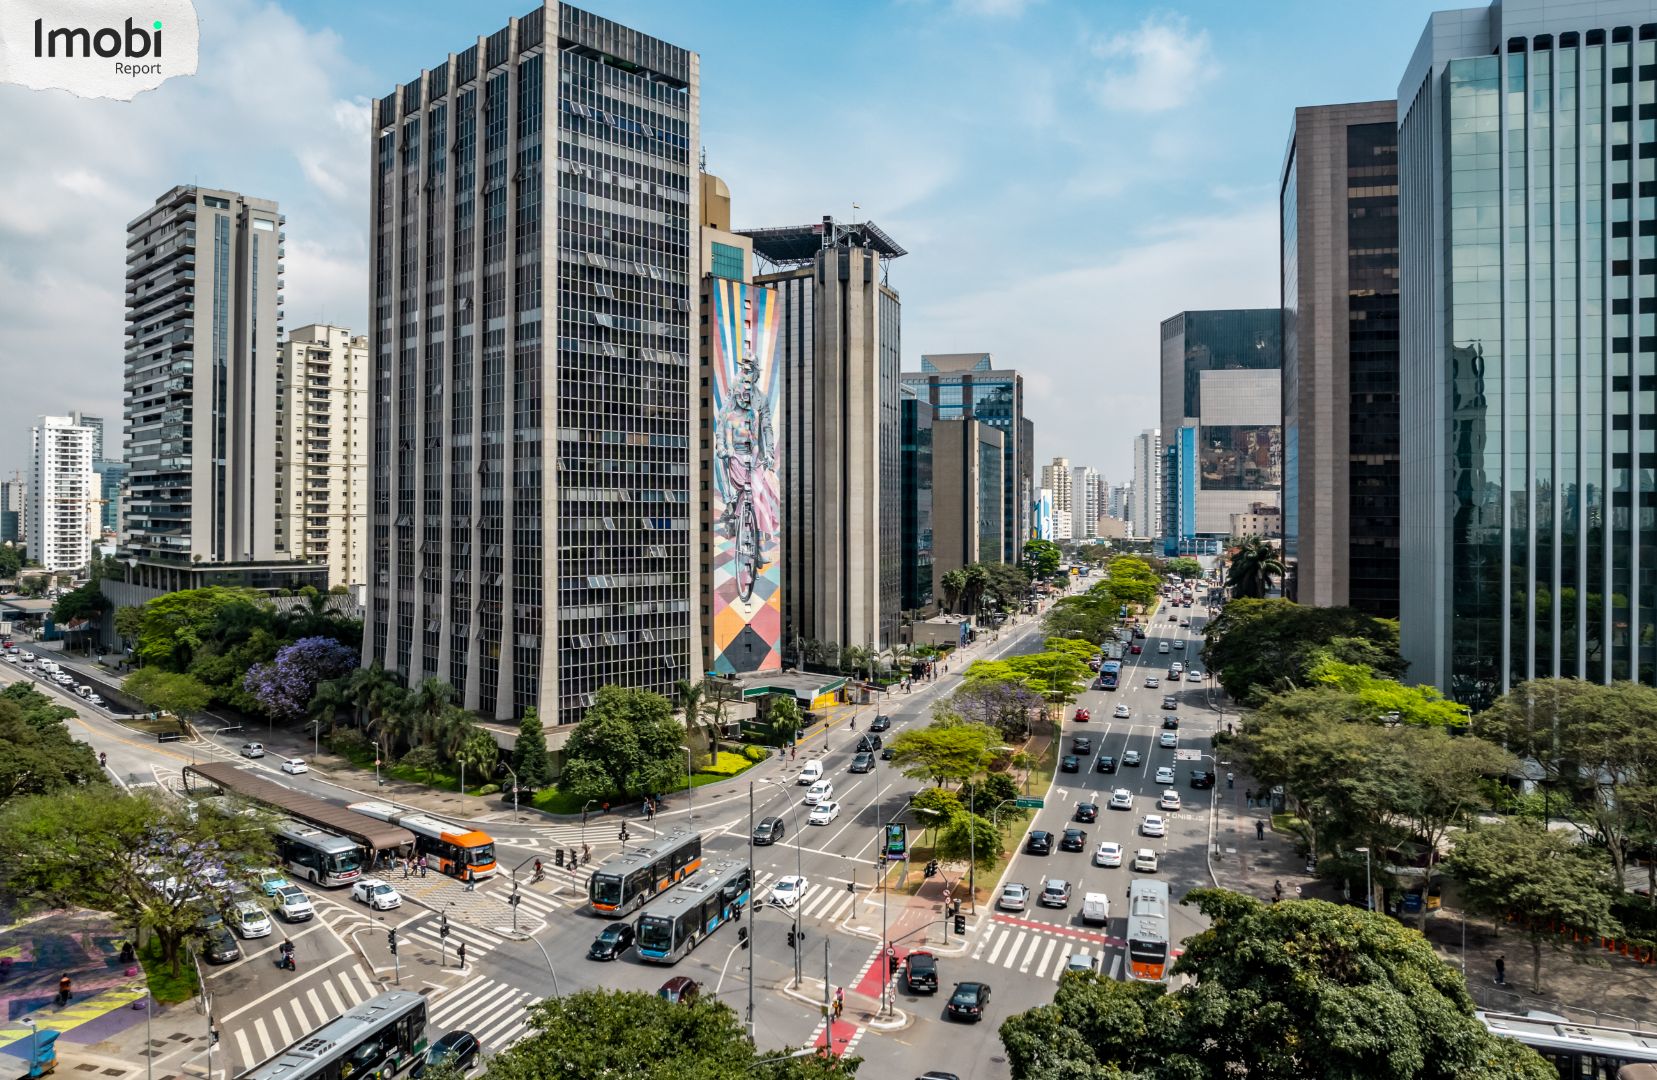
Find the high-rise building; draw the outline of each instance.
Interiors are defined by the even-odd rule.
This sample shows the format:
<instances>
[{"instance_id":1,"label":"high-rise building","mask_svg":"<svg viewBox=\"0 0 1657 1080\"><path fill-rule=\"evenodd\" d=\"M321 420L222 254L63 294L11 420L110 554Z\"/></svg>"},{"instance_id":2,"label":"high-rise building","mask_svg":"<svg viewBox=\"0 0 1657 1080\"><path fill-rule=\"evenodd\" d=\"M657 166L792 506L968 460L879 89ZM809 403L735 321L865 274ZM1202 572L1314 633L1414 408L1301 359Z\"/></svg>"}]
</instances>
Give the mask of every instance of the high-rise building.
<instances>
[{"instance_id":1,"label":"high-rise building","mask_svg":"<svg viewBox=\"0 0 1657 1080\"><path fill-rule=\"evenodd\" d=\"M94 461L93 468L98 480L97 490L99 506L99 526L101 533L118 538L122 530L122 492L130 470L124 461L102 459Z\"/></svg>"},{"instance_id":2,"label":"high-rise building","mask_svg":"<svg viewBox=\"0 0 1657 1080\"><path fill-rule=\"evenodd\" d=\"M999 552L986 551L983 562L1016 562L1021 556L1024 544L1032 535L1032 515L1037 484L1034 463L1034 424L1024 416L1023 379L1017 370L995 368L989 353L965 353L957 354L926 354L921 357L921 371L903 374L904 381L916 387L921 396L932 404L937 420L973 418L1003 433L1005 456L1003 510L1004 518L1003 541Z\"/></svg>"},{"instance_id":3,"label":"high-rise building","mask_svg":"<svg viewBox=\"0 0 1657 1080\"><path fill-rule=\"evenodd\" d=\"M950 570L985 561L985 551L1001 545L1005 518L1003 513L1005 453L1005 434L983 422L970 419L933 421L933 473L934 595L942 597L941 577Z\"/></svg>"},{"instance_id":4,"label":"high-rise building","mask_svg":"<svg viewBox=\"0 0 1657 1080\"><path fill-rule=\"evenodd\" d=\"M1657 633L1657 475L1651 395L1657 376L1652 261L1657 148L1650 103L1657 98L1657 12L1648 0L1506 0L1432 15L1399 85L1402 523L1401 633L1410 676L1477 707L1523 680L1545 677L1653 681Z\"/></svg>"},{"instance_id":5,"label":"high-rise building","mask_svg":"<svg viewBox=\"0 0 1657 1080\"><path fill-rule=\"evenodd\" d=\"M1108 485L1099 472L1091 467L1077 466L1072 469L1072 511L1074 539L1094 538L1098 536L1098 519L1106 514Z\"/></svg>"},{"instance_id":6,"label":"high-rise building","mask_svg":"<svg viewBox=\"0 0 1657 1080\"><path fill-rule=\"evenodd\" d=\"M0 481L0 543L20 545L26 545L28 536L26 508L27 484L21 473L16 473L11 480Z\"/></svg>"},{"instance_id":7,"label":"high-rise building","mask_svg":"<svg viewBox=\"0 0 1657 1080\"><path fill-rule=\"evenodd\" d=\"M89 428L92 432L92 459L94 463L105 460L105 423L104 418L90 415L78 410L71 410L67 416L73 425Z\"/></svg>"},{"instance_id":8,"label":"high-rise building","mask_svg":"<svg viewBox=\"0 0 1657 1080\"><path fill-rule=\"evenodd\" d=\"M1145 430L1135 437L1132 457L1134 477L1125 498L1126 519L1131 527L1131 537L1153 540L1162 534L1162 485L1163 453L1161 431L1153 428Z\"/></svg>"},{"instance_id":9,"label":"high-rise building","mask_svg":"<svg viewBox=\"0 0 1657 1080\"><path fill-rule=\"evenodd\" d=\"M285 401L282 455L286 463L284 478L285 533L294 556L327 565L329 585L363 589L368 581L367 543L369 394L368 339L339 326L312 324L292 330L281 347L285 378Z\"/></svg>"},{"instance_id":10,"label":"high-rise building","mask_svg":"<svg viewBox=\"0 0 1657 1080\"><path fill-rule=\"evenodd\" d=\"M31 505L27 518L30 531L27 546L28 555L49 571L81 571L89 566L93 539L99 531L96 477L92 468L95 428L77 424L71 416L42 416L32 431L32 467L29 488Z\"/></svg>"},{"instance_id":11,"label":"high-rise building","mask_svg":"<svg viewBox=\"0 0 1657 1080\"><path fill-rule=\"evenodd\" d=\"M1133 496L1134 485L1132 481L1110 486L1107 505L1105 511L1105 516L1124 521L1129 519L1131 512L1130 507Z\"/></svg>"},{"instance_id":12,"label":"high-rise building","mask_svg":"<svg viewBox=\"0 0 1657 1080\"><path fill-rule=\"evenodd\" d=\"M1074 508L1072 468L1067 458L1055 457L1050 464L1042 465L1040 486L1052 493L1055 540L1068 540L1072 538L1072 517Z\"/></svg>"},{"instance_id":13,"label":"high-rise building","mask_svg":"<svg viewBox=\"0 0 1657 1080\"><path fill-rule=\"evenodd\" d=\"M1161 533L1167 551L1193 539L1227 539L1232 513L1247 512L1254 501L1278 502L1281 485L1281 312L1275 308L1180 312L1161 323L1161 433L1165 448L1180 456L1177 475L1195 480L1187 496L1191 516L1169 514L1168 492L1161 493L1165 513ZM1197 429L1189 440L1178 433L1187 424Z\"/></svg>"},{"instance_id":14,"label":"high-rise building","mask_svg":"<svg viewBox=\"0 0 1657 1080\"><path fill-rule=\"evenodd\" d=\"M775 289L779 309L778 363L782 374L781 441L783 524L782 546L784 630L786 638L882 649L895 640L902 607L900 414L899 393L901 310L899 295L887 282L888 263L906 253L873 223L841 223L827 216L815 225L744 230L763 269L754 282Z\"/></svg>"},{"instance_id":15,"label":"high-rise building","mask_svg":"<svg viewBox=\"0 0 1657 1080\"><path fill-rule=\"evenodd\" d=\"M172 188L128 226L127 253L124 459L129 467L124 547L137 562L127 582L138 589L117 602L135 602L160 592L218 583L264 586L326 585L326 569L296 561L279 498L287 464L278 452L283 421L281 354L283 220L276 203L225 190L183 185Z\"/></svg>"},{"instance_id":16,"label":"high-rise building","mask_svg":"<svg viewBox=\"0 0 1657 1080\"><path fill-rule=\"evenodd\" d=\"M371 111L371 426L369 599L362 657L415 683L432 676L454 685L464 707L503 721L534 707L546 725L576 722L606 684L671 693L678 681L699 673L693 540L697 433L691 334L700 269L696 234L699 59L696 54L567 5L549 3L462 47L377 101Z\"/></svg>"},{"instance_id":17,"label":"high-rise building","mask_svg":"<svg viewBox=\"0 0 1657 1080\"><path fill-rule=\"evenodd\" d=\"M913 385L900 384L901 461L902 605L905 612L922 612L930 609L937 594L934 587L935 537L935 468L933 411L930 403L921 399Z\"/></svg>"},{"instance_id":18,"label":"high-rise building","mask_svg":"<svg viewBox=\"0 0 1657 1080\"><path fill-rule=\"evenodd\" d=\"M1284 463L1282 515L1285 596L1319 606L1348 605L1384 618L1398 617L1399 558L1398 331L1399 271L1396 101L1376 101L1296 109L1280 183Z\"/></svg>"}]
</instances>

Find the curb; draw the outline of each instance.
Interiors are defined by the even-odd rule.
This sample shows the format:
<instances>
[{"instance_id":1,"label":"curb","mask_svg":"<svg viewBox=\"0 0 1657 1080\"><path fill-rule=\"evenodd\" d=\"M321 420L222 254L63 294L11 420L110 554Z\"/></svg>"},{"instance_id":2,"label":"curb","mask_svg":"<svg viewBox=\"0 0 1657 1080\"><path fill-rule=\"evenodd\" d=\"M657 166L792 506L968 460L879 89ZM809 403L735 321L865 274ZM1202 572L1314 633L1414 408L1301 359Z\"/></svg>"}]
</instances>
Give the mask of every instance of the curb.
<instances>
[{"instance_id":1,"label":"curb","mask_svg":"<svg viewBox=\"0 0 1657 1080\"><path fill-rule=\"evenodd\" d=\"M894 1005L891 1010L894 1018L882 1020L877 1015L862 1021L859 1026L872 1030L885 1032L904 1030L913 1025L915 1019L908 1012ZM785 985L779 988L783 994L811 1007L815 1011L820 1013L823 1009L823 1001L821 997L810 997L802 991Z\"/></svg>"}]
</instances>

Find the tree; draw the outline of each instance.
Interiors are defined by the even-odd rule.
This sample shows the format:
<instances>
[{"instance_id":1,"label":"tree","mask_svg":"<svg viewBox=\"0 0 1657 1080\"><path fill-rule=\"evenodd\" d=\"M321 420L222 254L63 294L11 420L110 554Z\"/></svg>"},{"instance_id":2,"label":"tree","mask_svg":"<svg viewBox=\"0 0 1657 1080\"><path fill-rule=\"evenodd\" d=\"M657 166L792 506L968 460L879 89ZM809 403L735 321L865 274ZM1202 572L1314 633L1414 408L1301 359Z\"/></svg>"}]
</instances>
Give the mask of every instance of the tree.
<instances>
[{"instance_id":1,"label":"tree","mask_svg":"<svg viewBox=\"0 0 1657 1080\"><path fill-rule=\"evenodd\" d=\"M963 782L981 771L989 757L989 747L996 744L998 736L994 730L982 725L944 720L934 722L926 727L897 734L890 742L893 764L907 776L939 783L950 781Z\"/></svg>"},{"instance_id":2,"label":"tree","mask_svg":"<svg viewBox=\"0 0 1657 1080\"><path fill-rule=\"evenodd\" d=\"M694 680L679 680L676 687L687 733L692 735L702 733L701 725L704 717L703 701L705 694L705 682ZM717 753L711 738L706 740L709 761L716 760Z\"/></svg>"},{"instance_id":3,"label":"tree","mask_svg":"<svg viewBox=\"0 0 1657 1080\"><path fill-rule=\"evenodd\" d=\"M1235 598L1264 598L1274 581L1283 578L1285 570L1276 547L1268 541L1258 536L1252 536L1243 539L1232 554L1226 577L1226 584Z\"/></svg>"},{"instance_id":4,"label":"tree","mask_svg":"<svg viewBox=\"0 0 1657 1080\"><path fill-rule=\"evenodd\" d=\"M1018 784L1005 772L988 772L981 777L970 781L962 788L961 797L964 801L971 794L970 809L988 813L1001 803L1016 799L1020 793Z\"/></svg>"},{"instance_id":5,"label":"tree","mask_svg":"<svg viewBox=\"0 0 1657 1080\"><path fill-rule=\"evenodd\" d=\"M0 545L0 578L11 580L16 578L23 565L23 554L21 549L12 544Z\"/></svg>"},{"instance_id":6,"label":"tree","mask_svg":"<svg viewBox=\"0 0 1657 1080\"><path fill-rule=\"evenodd\" d=\"M927 787L912 795L910 805L915 812L928 811L923 819L917 819L925 826L941 826L957 815L964 813L964 804L956 792L940 787Z\"/></svg>"},{"instance_id":7,"label":"tree","mask_svg":"<svg viewBox=\"0 0 1657 1080\"><path fill-rule=\"evenodd\" d=\"M967 582L964 570L960 568L953 568L940 575L939 581L943 596L943 602L946 609L951 612L957 611L966 588Z\"/></svg>"},{"instance_id":8,"label":"tree","mask_svg":"<svg viewBox=\"0 0 1657 1080\"><path fill-rule=\"evenodd\" d=\"M96 576L83 585L63 595L53 607L53 620L60 626L77 619L96 619L110 607L110 602L103 594Z\"/></svg>"},{"instance_id":9,"label":"tree","mask_svg":"<svg viewBox=\"0 0 1657 1080\"><path fill-rule=\"evenodd\" d=\"M64 721L76 714L72 708L60 705L25 682L16 682L0 690L0 805L31 795L48 795L75 788L105 788L108 779L90 745L74 738Z\"/></svg>"},{"instance_id":10,"label":"tree","mask_svg":"<svg viewBox=\"0 0 1657 1080\"><path fill-rule=\"evenodd\" d=\"M1052 704L1062 704L1071 701L1086 688L1090 679L1090 672L1086 663L1069 652L1047 652L1017 655L994 661L977 660L964 672L967 685L983 682L1002 682L1023 684Z\"/></svg>"},{"instance_id":11,"label":"tree","mask_svg":"<svg viewBox=\"0 0 1657 1080\"><path fill-rule=\"evenodd\" d=\"M1084 665L1098 653L1099 649L1096 643L1074 638L1048 636L1043 643L1044 650L1068 655L1073 657Z\"/></svg>"},{"instance_id":12,"label":"tree","mask_svg":"<svg viewBox=\"0 0 1657 1080\"><path fill-rule=\"evenodd\" d=\"M281 648L272 661L250 667L244 678L245 689L252 695L266 714L278 720L295 721L306 715L321 683L338 678L358 668L361 661L357 651L331 638L316 636L301 639Z\"/></svg>"},{"instance_id":13,"label":"tree","mask_svg":"<svg viewBox=\"0 0 1657 1080\"><path fill-rule=\"evenodd\" d=\"M1163 567L1164 573L1169 576L1182 579L1200 579L1203 575L1203 569L1201 565L1196 559L1188 557L1177 557L1167 560Z\"/></svg>"},{"instance_id":14,"label":"tree","mask_svg":"<svg viewBox=\"0 0 1657 1080\"><path fill-rule=\"evenodd\" d=\"M114 614L114 629L127 645L134 645L142 631L143 617L143 608L134 606L117 608Z\"/></svg>"},{"instance_id":15,"label":"tree","mask_svg":"<svg viewBox=\"0 0 1657 1080\"><path fill-rule=\"evenodd\" d=\"M788 1080L825 1080L854 1076L860 1059L810 1055L790 1059L790 1049L759 1051L749 1039L743 1022L731 1008L707 993L688 1003L676 1003L651 993L597 989L543 1000L529 1010L531 1034L490 1058L482 1080L608 1080L622 1076L634 1080L749 1080L754 1077Z\"/></svg>"},{"instance_id":16,"label":"tree","mask_svg":"<svg viewBox=\"0 0 1657 1080\"><path fill-rule=\"evenodd\" d=\"M175 672L188 669L198 649L211 640L210 634L221 614L227 609L239 606L254 610L260 595L253 589L214 586L200 589L176 591L159 596L145 603L135 652L144 665L157 664Z\"/></svg>"},{"instance_id":17,"label":"tree","mask_svg":"<svg viewBox=\"0 0 1657 1080\"><path fill-rule=\"evenodd\" d=\"M1040 539L1031 539L1025 543L1022 554L1023 563L1033 577L1039 579L1050 578L1058 573L1063 560L1062 551L1056 543Z\"/></svg>"},{"instance_id":18,"label":"tree","mask_svg":"<svg viewBox=\"0 0 1657 1080\"><path fill-rule=\"evenodd\" d=\"M1020 682L982 679L964 683L948 698L937 705L934 715L939 717L954 716L971 723L981 724L994 728L1003 740L1024 736L1029 733L1032 716L1038 714L1043 705L1043 697Z\"/></svg>"},{"instance_id":19,"label":"tree","mask_svg":"<svg viewBox=\"0 0 1657 1080\"><path fill-rule=\"evenodd\" d=\"M1361 707L1361 716L1366 719L1389 720L1419 726L1446 727L1463 727L1470 722L1467 706L1446 699L1436 687L1421 685L1406 685L1391 679L1380 677L1368 665L1343 662L1328 654L1319 654L1307 672L1312 682L1336 687L1355 698Z\"/></svg>"},{"instance_id":20,"label":"tree","mask_svg":"<svg viewBox=\"0 0 1657 1080\"><path fill-rule=\"evenodd\" d=\"M1108 582L1100 581L1084 593L1061 597L1050 608L1044 619L1044 629L1049 636L1075 637L1094 642L1103 641L1119 623L1118 612L1122 602L1113 596Z\"/></svg>"},{"instance_id":21,"label":"tree","mask_svg":"<svg viewBox=\"0 0 1657 1080\"><path fill-rule=\"evenodd\" d=\"M1611 912L1612 895L1620 890L1603 865L1568 836L1527 820L1476 828L1459 835L1445 867L1459 882L1464 901L1473 912L1496 917L1517 916L1520 930L1527 935L1532 945L1533 991L1540 993L1544 943L1562 947L1565 932L1576 931L1594 940L1622 932Z\"/></svg>"},{"instance_id":22,"label":"tree","mask_svg":"<svg viewBox=\"0 0 1657 1080\"><path fill-rule=\"evenodd\" d=\"M544 727L534 706L529 706L521 721L513 755L513 766L520 785L538 791L552 783L552 770Z\"/></svg>"},{"instance_id":23,"label":"tree","mask_svg":"<svg viewBox=\"0 0 1657 1080\"><path fill-rule=\"evenodd\" d=\"M565 767L559 782L560 789L583 798L609 799L661 791L671 787L684 770L680 743L684 733L666 697L647 691L612 686L601 687L580 723L576 724L565 747Z\"/></svg>"},{"instance_id":24,"label":"tree","mask_svg":"<svg viewBox=\"0 0 1657 1080\"><path fill-rule=\"evenodd\" d=\"M1120 982L1088 973L1064 975L1053 1002L1007 1019L1000 1031L1015 1080L1109 1077L1113 1068L1184 1080L1216 1080L1236 1076L1346 1080L1555 1080L1557 1071L1529 1048L1490 1033L1477 1018L1462 976L1439 958L1424 938L1379 915L1314 900L1267 904L1226 890L1196 889L1184 897L1212 920L1208 929L1188 939L1173 971L1192 980L1170 994L1154 984Z\"/></svg>"},{"instance_id":25,"label":"tree","mask_svg":"<svg viewBox=\"0 0 1657 1080\"><path fill-rule=\"evenodd\" d=\"M993 867L1002 854L1001 838L990 818L982 814L972 814L964 811L955 815L938 835L934 852L942 859L959 862L974 858L978 867L987 869Z\"/></svg>"},{"instance_id":26,"label":"tree","mask_svg":"<svg viewBox=\"0 0 1657 1080\"><path fill-rule=\"evenodd\" d=\"M1276 598L1266 600L1242 599L1229 602L1204 628L1205 642L1202 655L1211 670L1216 673L1228 695L1247 704L1257 704L1269 692L1311 685L1313 667L1326 659L1369 666L1378 677L1401 679L1407 667L1399 651L1398 622L1374 617L1351 608L1304 606Z\"/></svg>"},{"instance_id":27,"label":"tree","mask_svg":"<svg viewBox=\"0 0 1657 1080\"><path fill-rule=\"evenodd\" d=\"M986 578L984 597L987 606L995 610L1009 613L1017 610L1023 602L1031 582L1030 574L1020 567L1005 563L983 563Z\"/></svg>"},{"instance_id":28,"label":"tree","mask_svg":"<svg viewBox=\"0 0 1657 1080\"><path fill-rule=\"evenodd\" d=\"M150 709L170 713L184 720L206 709L210 699L210 690L192 675L167 671L161 667L145 667L128 676L123 685L124 690Z\"/></svg>"},{"instance_id":29,"label":"tree","mask_svg":"<svg viewBox=\"0 0 1657 1080\"><path fill-rule=\"evenodd\" d=\"M1391 733L1394 748L1405 761L1404 782L1390 791L1387 804L1392 814L1409 825L1412 838L1427 854L1422 874L1423 896L1431 892L1439 860L1438 853L1454 827L1471 823L1474 811L1478 808L1483 781L1508 774L1518 765L1513 756L1494 744L1474 736L1452 737L1440 728L1404 728ZM1427 911L1424 903L1418 914L1418 928L1425 934Z\"/></svg>"},{"instance_id":30,"label":"tree","mask_svg":"<svg viewBox=\"0 0 1657 1080\"><path fill-rule=\"evenodd\" d=\"M796 741L802 724L802 715L797 701L791 694L775 695L770 702L769 715L772 737L779 746L787 746Z\"/></svg>"},{"instance_id":31,"label":"tree","mask_svg":"<svg viewBox=\"0 0 1657 1080\"><path fill-rule=\"evenodd\" d=\"M465 770L481 780L493 774L500 754L500 749L492 734L474 723L467 723L464 729L464 735L452 756L455 761L463 765Z\"/></svg>"}]
</instances>

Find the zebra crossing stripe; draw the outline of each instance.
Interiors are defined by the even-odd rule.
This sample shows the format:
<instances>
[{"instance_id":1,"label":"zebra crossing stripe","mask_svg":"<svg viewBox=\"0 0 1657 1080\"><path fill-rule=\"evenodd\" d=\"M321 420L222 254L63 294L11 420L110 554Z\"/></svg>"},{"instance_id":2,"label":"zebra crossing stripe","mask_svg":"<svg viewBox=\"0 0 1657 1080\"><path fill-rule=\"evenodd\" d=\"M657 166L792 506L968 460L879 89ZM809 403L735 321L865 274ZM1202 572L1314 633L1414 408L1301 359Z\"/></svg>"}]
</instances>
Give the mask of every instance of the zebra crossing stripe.
<instances>
[{"instance_id":1,"label":"zebra crossing stripe","mask_svg":"<svg viewBox=\"0 0 1657 1080\"><path fill-rule=\"evenodd\" d=\"M1014 956L1025 934L1020 930L1015 941L1013 934L1007 932L1000 935L988 959L988 964L995 965L998 957L1004 947L1010 941L1014 941L1013 954Z\"/></svg>"},{"instance_id":2,"label":"zebra crossing stripe","mask_svg":"<svg viewBox=\"0 0 1657 1080\"><path fill-rule=\"evenodd\" d=\"M245 1025L234 1029L233 1038L241 1061L244 1067L251 1067L254 1063L251 1045L248 1038L248 1029Z\"/></svg>"},{"instance_id":3,"label":"zebra crossing stripe","mask_svg":"<svg viewBox=\"0 0 1657 1080\"><path fill-rule=\"evenodd\" d=\"M1045 977L1048 966L1058 945L1057 938L1050 938L1037 966L1036 977L1041 978Z\"/></svg>"},{"instance_id":4,"label":"zebra crossing stripe","mask_svg":"<svg viewBox=\"0 0 1657 1080\"><path fill-rule=\"evenodd\" d=\"M1019 968L1021 974L1028 973L1030 966L1035 955L1043 940L1040 936L1032 937L1029 948L1025 954ZM1009 957L1009 967L1011 959Z\"/></svg>"}]
</instances>

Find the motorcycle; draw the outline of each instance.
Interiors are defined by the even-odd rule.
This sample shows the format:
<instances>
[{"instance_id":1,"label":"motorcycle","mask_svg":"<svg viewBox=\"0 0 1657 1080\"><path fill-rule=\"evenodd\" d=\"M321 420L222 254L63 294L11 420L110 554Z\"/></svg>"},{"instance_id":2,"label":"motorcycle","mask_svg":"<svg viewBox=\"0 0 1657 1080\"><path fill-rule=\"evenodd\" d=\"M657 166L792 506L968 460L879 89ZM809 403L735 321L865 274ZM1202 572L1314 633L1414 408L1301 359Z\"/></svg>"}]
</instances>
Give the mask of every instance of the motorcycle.
<instances>
[{"instance_id":1,"label":"motorcycle","mask_svg":"<svg viewBox=\"0 0 1657 1080\"><path fill-rule=\"evenodd\" d=\"M274 965L281 969L285 969L291 972L297 972L296 964L293 953L294 948L291 942L284 942L279 948L279 955Z\"/></svg>"}]
</instances>

